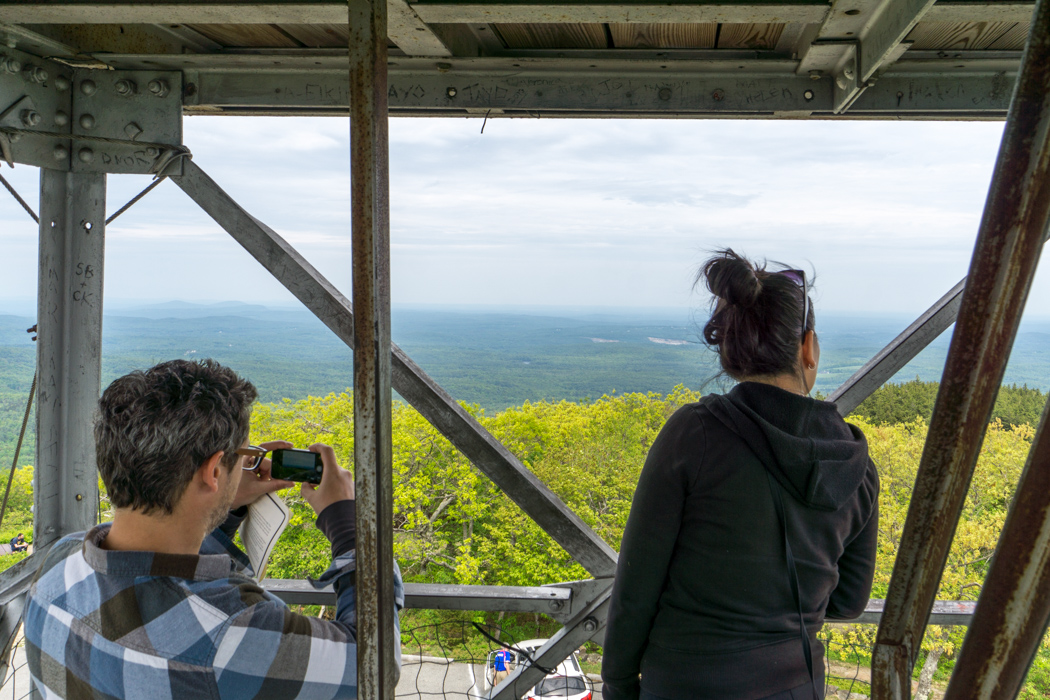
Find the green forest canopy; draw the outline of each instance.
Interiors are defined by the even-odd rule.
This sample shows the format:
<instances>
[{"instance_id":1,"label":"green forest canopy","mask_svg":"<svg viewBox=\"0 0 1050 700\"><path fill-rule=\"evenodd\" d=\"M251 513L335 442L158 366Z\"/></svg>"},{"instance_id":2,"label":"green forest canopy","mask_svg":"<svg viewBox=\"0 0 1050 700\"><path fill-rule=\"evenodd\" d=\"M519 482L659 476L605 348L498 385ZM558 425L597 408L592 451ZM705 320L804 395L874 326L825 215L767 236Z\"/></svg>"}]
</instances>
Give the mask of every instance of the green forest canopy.
<instances>
[{"instance_id":1,"label":"green forest canopy","mask_svg":"<svg viewBox=\"0 0 1050 700\"><path fill-rule=\"evenodd\" d=\"M418 582L530 586L587 578L588 574L411 407L397 403L393 415L395 502L395 554L407 580ZM618 549L636 483L649 446L671 413L700 394L680 386L667 395L635 393L602 397L594 402L536 402L489 414L475 406L466 408L605 540ZM976 600L1030 446L1046 395L1025 387L1003 387L988 431L938 595L941 599ZM864 430L881 476L879 548L873 598L885 597L927 430L927 422L937 390L936 383L917 381L882 387L849 418ZM342 465L351 463L353 448L352 396L345 393L256 406L251 440L286 439L302 447L318 441L333 445ZM309 508L295 490L283 492L294 517L271 558L267 576L299 579L320 574L328 564L329 548ZM3 542L30 527L31 468L20 469L0 538ZM941 674L949 672L966 628L930 628L922 649L941 653ZM870 648L874 626L826 627L825 636L833 659L848 647ZM1045 644L1035 661L1023 698L1046 697L1050 690L1050 655ZM500 622L511 636L543 636L556 627L511 615ZM406 611L403 625L458 615L488 620L485 614Z\"/></svg>"}]
</instances>

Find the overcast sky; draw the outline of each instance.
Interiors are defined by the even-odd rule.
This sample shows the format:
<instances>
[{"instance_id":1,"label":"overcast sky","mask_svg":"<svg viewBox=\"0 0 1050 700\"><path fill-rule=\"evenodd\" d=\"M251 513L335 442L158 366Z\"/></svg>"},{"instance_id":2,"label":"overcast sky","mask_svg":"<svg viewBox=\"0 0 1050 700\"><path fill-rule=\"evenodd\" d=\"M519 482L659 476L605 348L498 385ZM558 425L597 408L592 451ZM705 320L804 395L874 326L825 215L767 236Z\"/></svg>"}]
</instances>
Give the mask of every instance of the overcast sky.
<instances>
[{"instance_id":1,"label":"overcast sky","mask_svg":"<svg viewBox=\"0 0 1050 700\"><path fill-rule=\"evenodd\" d=\"M966 273L1002 130L1002 122L890 122L489 120L482 135L479 119L396 119L391 122L392 270L394 304L686 307L704 302L690 291L693 273L708 251L723 247L817 271L817 309L839 311L920 313ZM195 117L185 120L185 140L196 162L251 212L277 230L350 296L348 126L346 119ZM170 182L163 184L107 230L106 293L108 300L232 300L291 304L291 296ZM6 264L0 279L0 300L32 299L36 284L36 228L12 199L0 190L0 241ZM147 176L110 176L109 210L113 211L149 182ZM1050 273L1043 271L1031 295L1028 315L1050 316ZM37 170L4 167L3 174L37 205Z\"/></svg>"}]
</instances>

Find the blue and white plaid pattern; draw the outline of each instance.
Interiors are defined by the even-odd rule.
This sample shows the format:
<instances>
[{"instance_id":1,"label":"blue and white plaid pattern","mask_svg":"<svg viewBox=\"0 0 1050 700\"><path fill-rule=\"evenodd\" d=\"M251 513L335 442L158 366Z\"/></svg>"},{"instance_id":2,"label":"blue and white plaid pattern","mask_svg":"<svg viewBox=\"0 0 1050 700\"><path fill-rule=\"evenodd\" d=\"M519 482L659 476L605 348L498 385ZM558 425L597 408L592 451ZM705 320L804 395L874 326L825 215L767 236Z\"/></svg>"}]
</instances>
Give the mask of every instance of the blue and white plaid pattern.
<instances>
[{"instance_id":1,"label":"blue and white plaid pattern","mask_svg":"<svg viewBox=\"0 0 1050 700\"><path fill-rule=\"evenodd\" d=\"M29 592L24 619L27 655L33 682L44 698L88 699L171 700L182 698L260 699L293 698L355 698L357 693L356 661L355 552L339 556L315 585L333 583L338 597L335 622L296 614L252 579L246 556L218 529L207 537L198 556L102 550L99 546L110 528L108 524L60 539L48 554ZM398 609L404 606L404 587L395 563L395 598ZM399 630L395 629L395 650L400 654Z\"/></svg>"}]
</instances>

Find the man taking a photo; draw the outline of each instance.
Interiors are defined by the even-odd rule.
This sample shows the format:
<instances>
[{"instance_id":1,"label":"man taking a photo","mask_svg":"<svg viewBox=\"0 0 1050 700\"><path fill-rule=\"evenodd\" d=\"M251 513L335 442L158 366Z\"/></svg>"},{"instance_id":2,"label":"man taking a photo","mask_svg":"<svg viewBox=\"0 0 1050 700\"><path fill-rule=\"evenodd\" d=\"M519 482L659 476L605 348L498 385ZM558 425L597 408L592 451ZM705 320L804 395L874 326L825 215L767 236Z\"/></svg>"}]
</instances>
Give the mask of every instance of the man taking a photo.
<instances>
[{"instance_id":1,"label":"man taking a photo","mask_svg":"<svg viewBox=\"0 0 1050 700\"><path fill-rule=\"evenodd\" d=\"M324 467L320 485L302 484L302 495L318 515L317 526L331 542L332 563L315 585L333 584L338 598L334 622L297 614L255 582L247 557L231 541L248 505L264 494L291 486L291 482L270 479L270 460L259 462L248 444L251 405L258 394L252 384L216 362L175 360L115 380L102 395L95 426L97 464L114 510L114 521L62 539L51 548L29 592L24 619L27 655L33 683L45 698L118 698L160 700L207 697L227 699L356 698L355 523L354 482L351 473L339 467L332 448L317 443L308 448L321 455ZM403 607L403 585L395 564L396 607ZM287 442L262 443L265 450L293 447ZM400 654L399 631L395 626L395 651Z\"/></svg>"}]
</instances>

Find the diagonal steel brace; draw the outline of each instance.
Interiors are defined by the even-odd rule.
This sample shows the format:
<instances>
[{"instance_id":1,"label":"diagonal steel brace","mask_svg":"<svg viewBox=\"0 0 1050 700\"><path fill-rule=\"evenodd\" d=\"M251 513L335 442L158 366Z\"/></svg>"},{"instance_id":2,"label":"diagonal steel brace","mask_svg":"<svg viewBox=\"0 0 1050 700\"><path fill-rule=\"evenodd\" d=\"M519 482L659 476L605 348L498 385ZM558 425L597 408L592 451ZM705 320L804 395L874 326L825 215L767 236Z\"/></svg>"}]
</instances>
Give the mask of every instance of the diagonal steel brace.
<instances>
[{"instance_id":1,"label":"diagonal steel brace","mask_svg":"<svg viewBox=\"0 0 1050 700\"><path fill-rule=\"evenodd\" d=\"M611 577L615 572L617 554L509 451L398 347L392 344L392 387L415 408L578 562L596 578ZM353 348L353 315L350 302L282 237L246 211L191 160L185 160L183 175L172 175L172 180L341 339Z\"/></svg>"}]
</instances>

